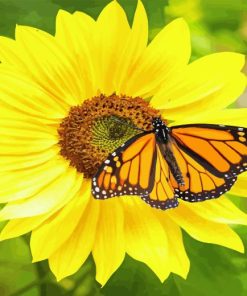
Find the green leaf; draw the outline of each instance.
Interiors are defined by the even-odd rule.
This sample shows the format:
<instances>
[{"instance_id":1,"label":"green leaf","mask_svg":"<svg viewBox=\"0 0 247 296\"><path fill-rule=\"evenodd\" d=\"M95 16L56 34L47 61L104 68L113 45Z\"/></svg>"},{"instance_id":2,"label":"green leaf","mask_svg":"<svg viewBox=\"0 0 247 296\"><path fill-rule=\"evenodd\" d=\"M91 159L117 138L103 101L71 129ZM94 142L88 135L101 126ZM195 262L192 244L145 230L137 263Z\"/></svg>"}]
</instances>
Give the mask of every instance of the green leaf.
<instances>
[{"instance_id":1,"label":"green leaf","mask_svg":"<svg viewBox=\"0 0 247 296\"><path fill-rule=\"evenodd\" d=\"M20 1L16 0L0 0L0 35L8 36L14 38L15 26L16 24L33 26L47 31L53 33L54 33L55 29L55 17L59 8L59 6L48 0L40 0L36 1L30 0L24 0Z\"/></svg>"},{"instance_id":2,"label":"green leaf","mask_svg":"<svg viewBox=\"0 0 247 296\"><path fill-rule=\"evenodd\" d=\"M246 9L246 0L222 0L218 1L212 0L205 0L201 2L201 6L203 13L203 19L207 24L210 29L215 30L223 29L236 30L238 29L242 20L244 8Z\"/></svg>"},{"instance_id":3,"label":"green leaf","mask_svg":"<svg viewBox=\"0 0 247 296\"><path fill-rule=\"evenodd\" d=\"M31 257L29 248L25 241L21 238L4 241L0 243L0 296L8 296L24 287L29 285L33 282L38 280L38 275L35 266L31 262ZM31 287L27 292L26 290L25 296L34 296L39 295L39 288L37 285Z\"/></svg>"}]
</instances>

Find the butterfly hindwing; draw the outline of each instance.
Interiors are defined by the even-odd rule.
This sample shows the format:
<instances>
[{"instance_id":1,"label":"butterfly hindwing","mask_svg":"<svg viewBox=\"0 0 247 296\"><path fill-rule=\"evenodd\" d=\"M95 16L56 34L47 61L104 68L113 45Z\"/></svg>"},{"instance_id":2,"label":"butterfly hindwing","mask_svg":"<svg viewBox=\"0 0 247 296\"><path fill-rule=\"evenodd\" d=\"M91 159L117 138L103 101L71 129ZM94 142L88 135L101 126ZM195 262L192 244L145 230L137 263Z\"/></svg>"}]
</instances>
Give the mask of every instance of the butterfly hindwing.
<instances>
[{"instance_id":1,"label":"butterfly hindwing","mask_svg":"<svg viewBox=\"0 0 247 296\"><path fill-rule=\"evenodd\" d=\"M142 199L153 207L165 210L165 209L177 207L178 206L178 202L176 197L174 188L171 183L169 176L170 169L168 164L166 160L163 156L159 145L157 143L156 145L157 157L155 169L154 176L150 176L154 179L152 191L147 195L142 196Z\"/></svg>"},{"instance_id":2,"label":"butterfly hindwing","mask_svg":"<svg viewBox=\"0 0 247 296\"><path fill-rule=\"evenodd\" d=\"M247 150L246 141L247 129L238 127L201 124L196 125L191 125L177 126L172 128L172 136L175 141L173 145L173 149L175 157L183 174L185 185L180 187L171 175L170 177L174 187L178 189L179 197L185 200L193 202L197 201L201 201L218 197L230 189L235 182L238 174L247 170Z\"/></svg>"},{"instance_id":3,"label":"butterfly hindwing","mask_svg":"<svg viewBox=\"0 0 247 296\"><path fill-rule=\"evenodd\" d=\"M169 177L171 181L172 185L176 190L176 194L178 194L178 197L186 201L193 202L202 201L210 199L213 199L218 197L230 189L235 182L237 178L225 178L216 176L209 171L202 165L200 164L188 154L177 146L173 144L173 150L176 160L178 163L183 177L184 185L179 185L171 173Z\"/></svg>"}]
</instances>

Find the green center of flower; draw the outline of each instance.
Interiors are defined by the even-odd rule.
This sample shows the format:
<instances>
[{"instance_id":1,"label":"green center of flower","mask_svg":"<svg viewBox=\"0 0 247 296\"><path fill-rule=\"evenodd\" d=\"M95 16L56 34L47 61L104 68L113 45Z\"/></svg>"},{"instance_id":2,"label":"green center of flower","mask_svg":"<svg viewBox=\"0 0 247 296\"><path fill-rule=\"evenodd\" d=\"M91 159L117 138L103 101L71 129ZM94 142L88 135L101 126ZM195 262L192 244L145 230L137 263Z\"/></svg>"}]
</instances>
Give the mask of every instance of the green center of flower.
<instances>
[{"instance_id":1,"label":"green center of flower","mask_svg":"<svg viewBox=\"0 0 247 296\"><path fill-rule=\"evenodd\" d=\"M89 99L84 101L82 105L72 107L67 117L63 119L59 127L58 131L60 138L61 153L66 159L70 161L70 165L76 167L79 172L83 173L86 178L91 178L97 171L102 162L107 158L108 154L112 152L140 131L132 127L135 127L145 130L152 130L152 119L160 115L158 111L150 107L146 101L138 97L134 98L123 96L118 96L114 94L108 97L103 95Z\"/></svg>"},{"instance_id":2,"label":"green center of flower","mask_svg":"<svg viewBox=\"0 0 247 296\"><path fill-rule=\"evenodd\" d=\"M118 116L109 115L111 116L107 116L96 118L92 127L92 145L93 145L102 149L110 152L116 149L129 139L138 133L139 131L133 128L133 123L126 118L122 118Z\"/></svg>"}]
</instances>

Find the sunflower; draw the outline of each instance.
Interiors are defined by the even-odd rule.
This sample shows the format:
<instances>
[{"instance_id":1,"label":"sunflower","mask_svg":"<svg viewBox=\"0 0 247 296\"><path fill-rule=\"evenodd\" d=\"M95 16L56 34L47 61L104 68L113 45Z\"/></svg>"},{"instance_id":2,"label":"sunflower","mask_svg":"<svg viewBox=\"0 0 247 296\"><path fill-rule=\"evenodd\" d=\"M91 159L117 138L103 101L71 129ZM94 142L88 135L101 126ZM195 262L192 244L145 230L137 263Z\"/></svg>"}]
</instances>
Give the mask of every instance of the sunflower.
<instances>
[{"instance_id":1,"label":"sunflower","mask_svg":"<svg viewBox=\"0 0 247 296\"><path fill-rule=\"evenodd\" d=\"M135 134L126 124L120 125L114 120L114 116L126 122L130 121L138 127L148 129L154 116L162 116L171 124L198 122L207 122L246 126L247 109L225 109L245 90L246 78L240 71L244 64L244 57L240 54L225 52L209 55L190 63L190 39L188 27L183 19L176 19L160 31L148 45L148 21L142 2L138 2L132 26L128 22L125 12L117 2L113 1L104 8L96 21L82 12L69 13L65 11L59 11L56 23L55 37L33 27L17 26L15 41L1 36L0 43L0 123L1 187L0 202L6 204L0 212L0 219L8 221L1 234L1 241L31 232L30 242L33 262L48 259L50 268L58 280L75 273L83 264L91 252L96 265L96 279L103 286L123 261L126 253L150 267L163 282L172 271L186 279L189 269L189 261L184 248L181 228L192 237L203 242L217 244L242 252L244 248L240 238L228 224L247 224L247 216L230 201L226 195L216 200L194 204L181 202L178 208L166 211L151 208L136 196L126 196L103 201L95 200L91 194L91 179L106 156ZM236 195L247 196L246 184L247 174L242 174L231 192Z\"/></svg>"}]
</instances>

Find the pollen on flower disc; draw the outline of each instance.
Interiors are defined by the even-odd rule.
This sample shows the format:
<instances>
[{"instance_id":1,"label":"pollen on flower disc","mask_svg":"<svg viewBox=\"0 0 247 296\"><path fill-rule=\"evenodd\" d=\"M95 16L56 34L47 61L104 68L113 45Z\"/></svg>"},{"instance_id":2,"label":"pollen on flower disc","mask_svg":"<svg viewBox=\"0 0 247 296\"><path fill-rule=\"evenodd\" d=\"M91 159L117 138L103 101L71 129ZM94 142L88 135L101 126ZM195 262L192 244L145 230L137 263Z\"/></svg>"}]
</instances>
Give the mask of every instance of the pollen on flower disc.
<instances>
[{"instance_id":1,"label":"pollen on flower disc","mask_svg":"<svg viewBox=\"0 0 247 296\"><path fill-rule=\"evenodd\" d=\"M101 95L84 101L82 105L72 107L69 112L68 116L64 118L59 127L58 131L60 138L59 142L61 149L61 153L65 158L69 160L71 165L77 168L78 172L83 173L86 178L92 177L97 171L102 162L107 158L107 156L133 136L141 131L133 128L133 126L143 130L152 130L152 119L160 115L159 111L150 107L148 103L139 97L133 98L125 96L118 96L114 94L110 96Z\"/></svg>"}]
</instances>

